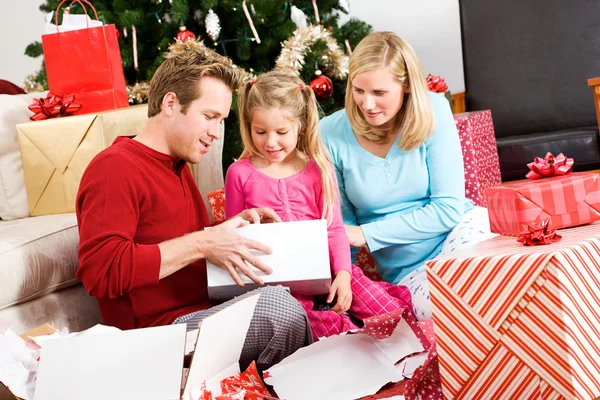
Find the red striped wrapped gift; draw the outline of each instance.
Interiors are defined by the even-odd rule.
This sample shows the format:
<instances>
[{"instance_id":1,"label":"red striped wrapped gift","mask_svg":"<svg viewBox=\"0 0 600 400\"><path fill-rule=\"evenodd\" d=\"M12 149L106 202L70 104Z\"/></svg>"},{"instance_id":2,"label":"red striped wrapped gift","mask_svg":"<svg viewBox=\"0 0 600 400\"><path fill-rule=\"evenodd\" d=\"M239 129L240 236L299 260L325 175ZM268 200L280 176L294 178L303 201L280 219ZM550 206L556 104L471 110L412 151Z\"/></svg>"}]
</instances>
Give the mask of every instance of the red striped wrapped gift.
<instances>
[{"instance_id":1,"label":"red striped wrapped gift","mask_svg":"<svg viewBox=\"0 0 600 400\"><path fill-rule=\"evenodd\" d=\"M600 259L600 222L589 225L561 230L562 240L547 246L522 246L513 237L498 236L453 254L451 258L431 260L427 264L439 365L444 399L593 399L600 396Z\"/></svg>"},{"instance_id":2,"label":"red striped wrapped gift","mask_svg":"<svg viewBox=\"0 0 600 400\"><path fill-rule=\"evenodd\" d=\"M571 173L566 175L536 180L528 180L486 189L491 232L500 234L516 236L530 224L550 218L552 226L556 228L570 227L589 223L600 219L600 175L596 173Z\"/></svg>"}]
</instances>

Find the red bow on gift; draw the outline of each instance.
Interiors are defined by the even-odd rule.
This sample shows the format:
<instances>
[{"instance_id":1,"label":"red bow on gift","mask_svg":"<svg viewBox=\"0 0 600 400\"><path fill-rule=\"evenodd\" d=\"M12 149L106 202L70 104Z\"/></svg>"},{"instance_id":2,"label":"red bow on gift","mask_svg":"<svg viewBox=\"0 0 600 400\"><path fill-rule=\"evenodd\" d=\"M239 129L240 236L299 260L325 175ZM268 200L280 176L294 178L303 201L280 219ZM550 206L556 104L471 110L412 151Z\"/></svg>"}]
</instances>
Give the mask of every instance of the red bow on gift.
<instances>
[{"instance_id":1,"label":"red bow on gift","mask_svg":"<svg viewBox=\"0 0 600 400\"><path fill-rule=\"evenodd\" d=\"M429 74L426 79L427 84L430 91L438 93L444 93L448 91L448 87L445 81L442 77Z\"/></svg>"},{"instance_id":2,"label":"red bow on gift","mask_svg":"<svg viewBox=\"0 0 600 400\"><path fill-rule=\"evenodd\" d=\"M549 151L544 158L535 157L534 161L528 164L527 165L530 170L526 176L529 179L533 180L546 177L564 175L570 172L575 160L568 158L561 153L555 157Z\"/></svg>"},{"instance_id":3,"label":"red bow on gift","mask_svg":"<svg viewBox=\"0 0 600 400\"><path fill-rule=\"evenodd\" d=\"M546 245L560 240L561 236L556 233L556 228L551 226L550 219L546 219L539 222L535 222L525 227L523 231L519 235L517 241L527 246L542 245Z\"/></svg>"},{"instance_id":4,"label":"red bow on gift","mask_svg":"<svg viewBox=\"0 0 600 400\"><path fill-rule=\"evenodd\" d=\"M39 98L33 99L33 103L27 107L35 114L29 118L34 121L44 120L49 118L65 116L73 113L77 111L81 108L82 104L75 101L75 95L72 94L62 97L49 92L45 98Z\"/></svg>"}]
</instances>

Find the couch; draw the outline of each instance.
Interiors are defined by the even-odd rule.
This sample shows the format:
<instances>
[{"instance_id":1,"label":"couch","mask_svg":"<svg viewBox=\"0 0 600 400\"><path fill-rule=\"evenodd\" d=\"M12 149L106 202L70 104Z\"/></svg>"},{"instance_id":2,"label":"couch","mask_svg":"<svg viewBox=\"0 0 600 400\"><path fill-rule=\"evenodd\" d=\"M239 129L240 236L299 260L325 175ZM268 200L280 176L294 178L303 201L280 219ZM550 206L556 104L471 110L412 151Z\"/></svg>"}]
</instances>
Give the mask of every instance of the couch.
<instances>
[{"instance_id":1,"label":"couch","mask_svg":"<svg viewBox=\"0 0 600 400\"><path fill-rule=\"evenodd\" d=\"M65 327L71 331L79 331L103 322L96 301L88 295L85 289L75 276L78 265L77 253L79 240L75 213L31 217L28 210L27 197L15 126L28 121L31 114L27 107L33 97L44 97L44 93L24 95L0 95L0 219L0 299L0 320L11 322L13 331L21 333L47 322L60 329ZM212 148L199 165L189 166L203 195L223 187L222 155L223 137L210 147ZM144 113L135 113L136 117L147 119Z\"/></svg>"},{"instance_id":2,"label":"couch","mask_svg":"<svg viewBox=\"0 0 600 400\"><path fill-rule=\"evenodd\" d=\"M528 170L526 164L536 156L543 156L549 151L555 154L562 152L575 160L574 170L587 170L600 168L599 132L593 94L587 83L588 79L597 76L600 71L600 9L596 0L551 1L539 0L520 1L516 0L497 1L459 0L460 7L466 95L466 106L468 110L492 109L503 181L522 179Z\"/></svg>"}]
</instances>

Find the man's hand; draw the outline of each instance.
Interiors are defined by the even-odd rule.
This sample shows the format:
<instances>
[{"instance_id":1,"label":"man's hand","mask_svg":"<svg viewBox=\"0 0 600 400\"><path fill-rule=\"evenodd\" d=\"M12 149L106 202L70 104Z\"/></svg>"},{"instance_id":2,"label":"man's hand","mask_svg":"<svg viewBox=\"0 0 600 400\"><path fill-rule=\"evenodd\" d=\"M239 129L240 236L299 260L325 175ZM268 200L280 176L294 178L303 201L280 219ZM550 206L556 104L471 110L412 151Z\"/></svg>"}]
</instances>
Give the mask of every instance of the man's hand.
<instances>
[{"instance_id":1,"label":"man's hand","mask_svg":"<svg viewBox=\"0 0 600 400\"><path fill-rule=\"evenodd\" d=\"M256 224L264 223L281 222L281 219L273 209L269 208L254 208L242 211L242 212L236 216L240 217L244 220Z\"/></svg>"},{"instance_id":2,"label":"man's hand","mask_svg":"<svg viewBox=\"0 0 600 400\"><path fill-rule=\"evenodd\" d=\"M239 275L240 272L259 285L265 284L255 273L248 263L267 274L271 274L272 270L255 256L251 252L251 250L257 250L269 255L272 251L269 247L259 242L245 238L236 233L235 229L249 224L249 221L238 215L209 230L205 231L207 240L205 251L205 258L209 261L228 272L238 286L245 286Z\"/></svg>"},{"instance_id":3,"label":"man's hand","mask_svg":"<svg viewBox=\"0 0 600 400\"><path fill-rule=\"evenodd\" d=\"M353 247L361 247L365 245L366 241L364 234L360 226L344 225L349 241L350 245Z\"/></svg>"},{"instance_id":4,"label":"man's hand","mask_svg":"<svg viewBox=\"0 0 600 400\"><path fill-rule=\"evenodd\" d=\"M345 312L350 308L352 301L351 278L351 274L347 271L343 270L338 272L331 286L328 298L327 299L327 303L331 303L337 294L337 300L336 304L331 310L337 313L341 314Z\"/></svg>"}]
</instances>

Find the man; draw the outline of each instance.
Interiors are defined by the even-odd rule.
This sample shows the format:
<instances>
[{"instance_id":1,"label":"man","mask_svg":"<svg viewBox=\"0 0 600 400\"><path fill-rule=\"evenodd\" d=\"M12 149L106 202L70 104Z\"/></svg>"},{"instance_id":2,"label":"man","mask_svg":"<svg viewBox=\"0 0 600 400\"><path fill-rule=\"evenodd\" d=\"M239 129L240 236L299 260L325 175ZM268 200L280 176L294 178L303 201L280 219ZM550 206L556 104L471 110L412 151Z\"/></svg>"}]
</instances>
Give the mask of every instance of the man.
<instances>
[{"instance_id":1,"label":"man","mask_svg":"<svg viewBox=\"0 0 600 400\"><path fill-rule=\"evenodd\" d=\"M242 285L238 270L259 284L263 283L248 266L246 262L267 273L272 271L252 254L251 249L270 253L269 247L237 235L234 229L252 222L278 218L272 209L251 209L209 230L203 230L210 222L201 196L186 163L198 163L209 150L213 141L219 139L220 126L229 113L233 92L239 85L241 79L229 60L210 50L202 51L186 51L167 58L155 73L150 85L148 111L149 120L143 131L134 138L121 137L94 158L82 177L76 207L80 237L78 277L92 296L96 297L106 324L126 329L187 322L190 330L196 328L200 320L226 306L214 304L208 300L205 260L209 260L229 272L235 282ZM240 362L243 367L255 359L259 368L267 368L311 341L312 337L305 313L297 301L283 287L263 287L248 333Z\"/></svg>"}]
</instances>

